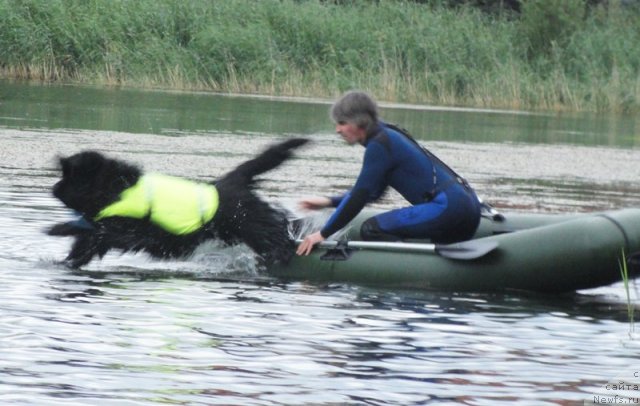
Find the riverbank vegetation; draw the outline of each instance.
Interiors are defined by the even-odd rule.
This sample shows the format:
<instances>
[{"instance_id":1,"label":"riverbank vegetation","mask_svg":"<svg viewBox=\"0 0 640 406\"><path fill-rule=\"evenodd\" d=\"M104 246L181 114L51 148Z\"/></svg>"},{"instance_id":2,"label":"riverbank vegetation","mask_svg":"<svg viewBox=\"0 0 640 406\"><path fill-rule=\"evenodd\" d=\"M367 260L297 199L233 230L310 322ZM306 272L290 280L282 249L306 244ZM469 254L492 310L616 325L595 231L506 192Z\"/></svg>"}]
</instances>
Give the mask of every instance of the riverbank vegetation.
<instances>
[{"instance_id":1,"label":"riverbank vegetation","mask_svg":"<svg viewBox=\"0 0 640 406\"><path fill-rule=\"evenodd\" d=\"M380 100L432 104L503 108L637 112L640 106L640 13L623 0L610 0L604 4L586 0L520 0L519 10L493 8L491 13L458 0L456 7L445 1L412 1L229 0L219 1L187 0L0 0L0 77L7 78L78 83L297 96L332 97L352 87L372 91Z\"/></svg>"},{"instance_id":2,"label":"riverbank vegetation","mask_svg":"<svg viewBox=\"0 0 640 406\"><path fill-rule=\"evenodd\" d=\"M627 309L629 324L629 335L632 339L635 331L634 318L634 311L635 309L633 305L630 293L630 283L629 272L627 264L627 258L625 254L624 249L622 249L621 256L619 261L619 265L621 273L621 277L624 285L626 296L627 305Z\"/></svg>"}]
</instances>

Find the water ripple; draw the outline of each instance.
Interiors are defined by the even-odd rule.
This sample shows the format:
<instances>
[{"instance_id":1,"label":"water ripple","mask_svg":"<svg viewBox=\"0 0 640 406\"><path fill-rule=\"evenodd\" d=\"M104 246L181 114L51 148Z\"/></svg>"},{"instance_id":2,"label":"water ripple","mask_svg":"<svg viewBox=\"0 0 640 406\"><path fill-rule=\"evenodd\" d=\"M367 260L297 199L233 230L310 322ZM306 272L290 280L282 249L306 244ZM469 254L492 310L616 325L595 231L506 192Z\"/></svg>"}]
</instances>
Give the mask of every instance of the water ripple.
<instances>
[{"instance_id":1,"label":"water ripple","mask_svg":"<svg viewBox=\"0 0 640 406\"><path fill-rule=\"evenodd\" d=\"M630 339L626 305L620 285L559 297L519 294L388 291L338 284L320 285L280 282L260 273L247 249L211 247L184 261L154 261L143 255L111 255L79 272L55 264L67 251L70 240L44 236L43 229L70 216L49 194L53 171L27 151L42 136L19 132L15 146L27 155L20 164L0 166L0 172L11 177L0 180L0 266L2 277L0 288L0 403L4 404L99 405L188 404L255 405L307 404L320 405L413 405L438 404L497 405L553 405L579 403L602 391L605 384L638 365L638 342ZM303 183L297 193L324 185L337 188L349 182L343 174L353 166L345 153L321 136L322 147L276 175L269 193L285 200L293 195L288 185ZM148 164L167 148L168 139L138 135L140 142L132 145L124 134L108 134L118 154L133 154ZM590 195L580 192L599 179L559 184L558 189L567 191L552 199L553 185L541 184L530 190L551 200L547 206L564 205L565 198L577 206ZM325 156L336 156L347 162L309 180L300 179L297 172L315 160L326 166ZM89 134L62 133L56 135L62 150L71 149L72 141L89 142ZM230 161L247 154L229 136L216 148L238 152ZM204 172L205 161L194 160L176 168L176 172ZM440 150L471 154L478 146L442 144ZM637 196L637 189L612 190L608 194L623 193L620 203ZM503 193L523 187L520 181L505 179ZM196 141L184 135L183 153L187 156ZM515 196L515 205L528 206L528 199ZM214 143L198 135L197 142L214 148ZM249 145L256 150L267 141L262 138ZM487 165L487 173L501 172ZM593 199L599 206L607 197Z\"/></svg>"}]
</instances>

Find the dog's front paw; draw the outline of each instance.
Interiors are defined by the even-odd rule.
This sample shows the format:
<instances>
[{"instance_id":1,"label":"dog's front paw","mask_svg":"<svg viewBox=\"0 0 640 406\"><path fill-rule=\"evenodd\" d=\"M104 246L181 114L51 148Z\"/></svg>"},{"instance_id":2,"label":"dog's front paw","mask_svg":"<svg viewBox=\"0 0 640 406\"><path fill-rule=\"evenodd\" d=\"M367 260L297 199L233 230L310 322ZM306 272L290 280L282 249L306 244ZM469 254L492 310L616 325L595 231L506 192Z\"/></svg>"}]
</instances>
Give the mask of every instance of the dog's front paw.
<instances>
[{"instance_id":1,"label":"dog's front paw","mask_svg":"<svg viewBox=\"0 0 640 406\"><path fill-rule=\"evenodd\" d=\"M90 230L93 230L94 228L91 224L83 218L79 218L79 219L63 223L59 223L54 225L46 230L46 234L53 236L73 236L82 234Z\"/></svg>"},{"instance_id":2,"label":"dog's front paw","mask_svg":"<svg viewBox=\"0 0 640 406\"><path fill-rule=\"evenodd\" d=\"M68 258L60 262L60 265L73 270L77 270L81 268L83 266L90 262L83 259Z\"/></svg>"},{"instance_id":3,"label":"dog's front paw","mask_svg":"<svg viewBox=\"0 0 640 406\"><path fill-rule=\"evenodd\" d=\"M77 234L77 229L70 223L62 223L56 224L49 228L45 230L46 234L53 236L69 236Z\"/></svg>"},{"instance_id":4,"label":"dog's front paw","mask_svg":"<svg viewBox=\"0 0 640 406\"><path fill-rule=\"evenodd\" d=\"M67 259L63 260L57 260L53 261L53 265L60 268L65 268L71 270L78 270L80 267L80 265L76 264L72 261Z\"/></svg>"}]
</instances>

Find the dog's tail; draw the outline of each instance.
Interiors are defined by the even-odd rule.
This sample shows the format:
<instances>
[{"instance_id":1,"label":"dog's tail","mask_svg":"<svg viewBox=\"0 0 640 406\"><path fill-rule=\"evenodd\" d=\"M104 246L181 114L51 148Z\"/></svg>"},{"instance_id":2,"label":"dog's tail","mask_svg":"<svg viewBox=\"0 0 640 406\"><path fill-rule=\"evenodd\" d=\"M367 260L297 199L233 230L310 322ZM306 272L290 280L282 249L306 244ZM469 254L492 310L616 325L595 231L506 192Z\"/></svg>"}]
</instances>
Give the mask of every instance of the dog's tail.
<instances>
[{"instance_id":1,"label":"dog's tail","mask_svg":"<svg viewBox=\"0 0 640 406\"><path fill-rule=\"evenodd\" d=\"M293 138L269 147L256 157L241 164L233 171L235 175L241 176L246 183L252 183L254 177L271 170L277 167L286 160L291 157L293 149L298 148L310 141L306 138Z\"/></svg>"}]
</instances>

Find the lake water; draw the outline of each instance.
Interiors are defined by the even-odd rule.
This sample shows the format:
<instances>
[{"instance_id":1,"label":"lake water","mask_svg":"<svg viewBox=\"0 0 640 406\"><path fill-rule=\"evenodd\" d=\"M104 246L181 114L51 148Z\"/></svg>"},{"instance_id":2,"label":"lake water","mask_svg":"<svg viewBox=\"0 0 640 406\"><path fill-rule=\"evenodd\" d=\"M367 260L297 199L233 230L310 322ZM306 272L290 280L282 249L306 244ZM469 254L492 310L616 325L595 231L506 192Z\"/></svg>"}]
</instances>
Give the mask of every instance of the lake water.
<instances>
[{"instance_id":1,"label":"lake water","mask_svg":"<svg viewBox=\"0 0 640 406\"><path fill-rule=\"evenodd\" d=\"M622 283L562 296L518 293L485 293L396 291L341 284L322 285L274 280L258 270L247 248L208 246L184 261L154 261L143 255L110 255L76 272L55 264L69 249L69 240L44 236L42 229L70 216L49 192L57 177L55 157L93 148L140 164L146 169L202 180L213 179L274 141L293 135L310 136L315 142L266 178L260 191L266 199L295 211L295 201L303 195L328 194L349 187L360 167L362 148L345 146L335 134L327 116L329 101L268 98L56 86L33 86L0 81L0 404L19 405L421 405L430 404L499 405L554 405L619 403L640 404L640 346L628 318L626 296ZM409 128L422 142L467 177L485 199L505 211L582 212L640 206L640 121L637 117L537 114L393 105L383 105L383 118ZM401 203L392 193L379 206L390 207ZM631 284L631 302L639 310L638 288Z\"/></svg>"}]
</instances>

